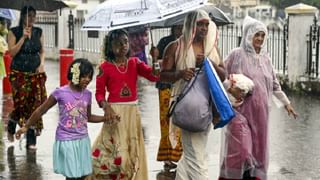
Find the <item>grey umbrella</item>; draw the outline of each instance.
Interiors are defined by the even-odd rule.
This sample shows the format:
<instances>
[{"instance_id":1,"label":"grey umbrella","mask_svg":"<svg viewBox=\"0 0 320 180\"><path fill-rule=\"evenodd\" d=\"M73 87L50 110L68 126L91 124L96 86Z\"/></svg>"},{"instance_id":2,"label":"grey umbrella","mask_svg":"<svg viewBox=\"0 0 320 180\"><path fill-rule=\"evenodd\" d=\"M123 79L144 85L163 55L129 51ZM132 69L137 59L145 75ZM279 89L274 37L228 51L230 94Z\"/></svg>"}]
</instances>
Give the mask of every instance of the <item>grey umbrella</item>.
<instances>
[{"instance_id":1,"label":"grey umbrella","mask_svg":"<svg viewBox=\"0 0 320 180\"><path fill-rule=\"evenodd\" d=\"M35 8L36 10L45 11L52 11L63 8L67 7L67 6L63 1L53 0L1 0L0 7L0 8L4 8L20 10L25 6L31 6Z\"/></svg>"},{"instance_id":2,"label":"grey umbrella","mask_svg":"<svg viewBox=\"0 0 320 180\"><path fill-rule=\"evenodd\" d=\"M211 5L206 5L200 8L201 9L205 10L209 15L211 19L215 22L217 26L221 26L229 24L233 24L233 23L223 11L213 5L209 4ZM184 20L187 13L185 13L165 20L163 21L152 23L150 24L151 28L161 28L170 27L174 25L183 25Z\"/></svg>"}]
</instances>

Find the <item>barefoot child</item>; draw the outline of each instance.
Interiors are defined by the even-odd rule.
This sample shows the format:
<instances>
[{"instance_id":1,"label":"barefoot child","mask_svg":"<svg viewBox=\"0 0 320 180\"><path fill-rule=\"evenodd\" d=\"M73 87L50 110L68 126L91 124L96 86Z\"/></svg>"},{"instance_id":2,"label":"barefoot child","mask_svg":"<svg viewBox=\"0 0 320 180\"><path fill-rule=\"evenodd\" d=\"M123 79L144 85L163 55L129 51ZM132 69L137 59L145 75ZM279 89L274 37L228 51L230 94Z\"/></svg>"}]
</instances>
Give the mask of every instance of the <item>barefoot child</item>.
<instances>
[{"instance_id":1,"label":"barefoot child","mask_svg":"<svg viewBox=\"0 0 320 180\"><path fill-rule=\"evenodd\" d=\"M87 59L77 59L72 62L69 68L67 77L69 81L69 84L55 89L48 99L39 107L32 114L25 125L16 132L16 138L19 139L22 134L27 132L28 128L35 124L38 119L58 102L59 108L59 122L56 131L56 138L53 149L53 167L55 173L64 175L67 180L76 178L79 179L83 179L88 175L92 173L91 146L87 128L87 122L103 122L106 120L104 116L99 116L91 114L91 99L92 95L90 91L86 88L92 79L94 70L92 65Z\"/></svg>"}]
</instances>

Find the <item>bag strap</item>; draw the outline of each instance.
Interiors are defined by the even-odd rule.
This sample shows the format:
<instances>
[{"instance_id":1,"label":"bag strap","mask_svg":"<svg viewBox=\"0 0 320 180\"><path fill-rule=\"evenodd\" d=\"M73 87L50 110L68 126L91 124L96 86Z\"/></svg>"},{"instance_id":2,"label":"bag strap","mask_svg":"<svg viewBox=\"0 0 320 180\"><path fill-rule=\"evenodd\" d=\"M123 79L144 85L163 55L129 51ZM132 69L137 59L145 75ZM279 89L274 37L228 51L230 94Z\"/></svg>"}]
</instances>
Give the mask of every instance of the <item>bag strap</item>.
<instances>
[{"instance_id":1,"label":"bag strap","mask_svg":"<svg viewBox=\"0 0 320 180\"><path fill-rule=\"evenodd\" d=\"M167 117L171 117L176 106L185 96L190 90L191 88L194 84L202 68L202 65L199 70L196 72L195 76L192 81L189 81L185 86L175 101L172 101L172 102L169 107L167 115ZM190 82L191 84L189 87Z\"/></svg>"}]
</instances>

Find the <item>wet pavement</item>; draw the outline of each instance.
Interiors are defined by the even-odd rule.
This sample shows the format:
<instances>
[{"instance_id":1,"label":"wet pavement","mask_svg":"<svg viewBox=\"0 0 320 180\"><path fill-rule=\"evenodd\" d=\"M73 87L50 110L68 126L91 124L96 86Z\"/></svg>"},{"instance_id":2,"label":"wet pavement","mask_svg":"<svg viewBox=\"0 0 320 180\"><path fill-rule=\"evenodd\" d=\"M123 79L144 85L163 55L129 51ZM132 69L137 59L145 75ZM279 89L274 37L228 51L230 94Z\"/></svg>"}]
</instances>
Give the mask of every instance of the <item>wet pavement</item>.
<instances>
[{"instance_id":1,"label":"wet pavement","mask_svg":"<svg viewBox=\"0 0 320 180\"><path fill-rule=\"evenodd\" d=\"M316 180L320 179L320 120L320 98L305 96L297 96L290 95L289 97L300 116L297 120L288 117L282 107L278 107L273 103L270 118L270 154L269 171L268 175L270 180ZM52 149L58 117L58 107L56 106L51 109L43 116L45 128L37 143L38 150L34 153L25 151L25 139L13 143L9 143L6 136L5 126L8 114L12 108L12 102L10 98L2 95L2 84L0 88L1 95L0 112L2 119L0 129L0 179L31 180L62 180L64 177L53 172L52 163ZM148 157L149 177L150 180L172 180L174 175L162 173L163 163L155 161L160 138L158 99L157 91L152 83L143 83L143 86L139 89L140 97L140 106L142 114L142 122L144 130L146 148ZM208 149L209 155L209 171L210 179L217 179L218 174L221 131L216 130L211 132L209 139ZM52 61L47 61L46 68L48 79L46 86L49 94L59 85L59 63ZM101 124L89 124L89 134L92 143L101 129ZM104 114L98 107L94 99L93 102L92 112L98 114ZM89 86L90 90L94 91L94 80Z\"/></svg>"}]
</instances>

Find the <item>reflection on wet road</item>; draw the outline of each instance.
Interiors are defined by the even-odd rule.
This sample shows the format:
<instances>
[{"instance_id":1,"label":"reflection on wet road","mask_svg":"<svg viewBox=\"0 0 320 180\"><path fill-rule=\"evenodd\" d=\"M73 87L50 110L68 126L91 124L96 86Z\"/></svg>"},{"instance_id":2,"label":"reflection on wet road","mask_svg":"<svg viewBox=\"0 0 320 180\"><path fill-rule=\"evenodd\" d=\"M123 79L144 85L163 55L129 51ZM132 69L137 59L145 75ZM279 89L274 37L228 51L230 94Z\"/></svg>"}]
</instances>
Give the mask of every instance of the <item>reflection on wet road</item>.
<instances>
[{"instance_id":1,"label":"reflection on wet road","mask_svg":"<svg viewBox=\"0 0 320 180\"><path fill-rule=\"evenodd\" d=\"M289 118L281 106L280 108L273 104L270 119L270 134L269 145L270 149L269 176L269 180L316 180L320 179L320 123L319 119L320 113L320 100L313 97L303 96L290 96L293 105L300 115L298 119ZM0 179L31 180L62 180L64 177L53 172L52 163L52 149L58 116L58 108L54 107L44 115L44 124L45 128L42 135L38 139L37 152L27 152L24 147L25 140L8 143L5 128L8 114L11 110L12 106L12 101L7 97L2 96L2 85L0 88L1 95L0 111L2 122L0 128ZM169 180L173 179L174 174L167 174L162 172L163 164L156 161L156 156L160 138L158 99L157 91L152 83L143 83L144 85L139 89L140 99L140 107L144 132L146 148L148 157L149 180ZM209 171L210 179L217 179L218 175L220 143L220 130L211 131L208 147L209 157ZM47 89L49 94L53 91L55 87L59 85L59 70L57 62L47 61L46 69L48 76ZM101 124L89 124L89 133L92 143L100 130ZM100 114L104 113L99 109L94 99L93 102L93 113ZM90 90L94 91L95 80L89 86Z\"/></svg>"}]
</instances>

